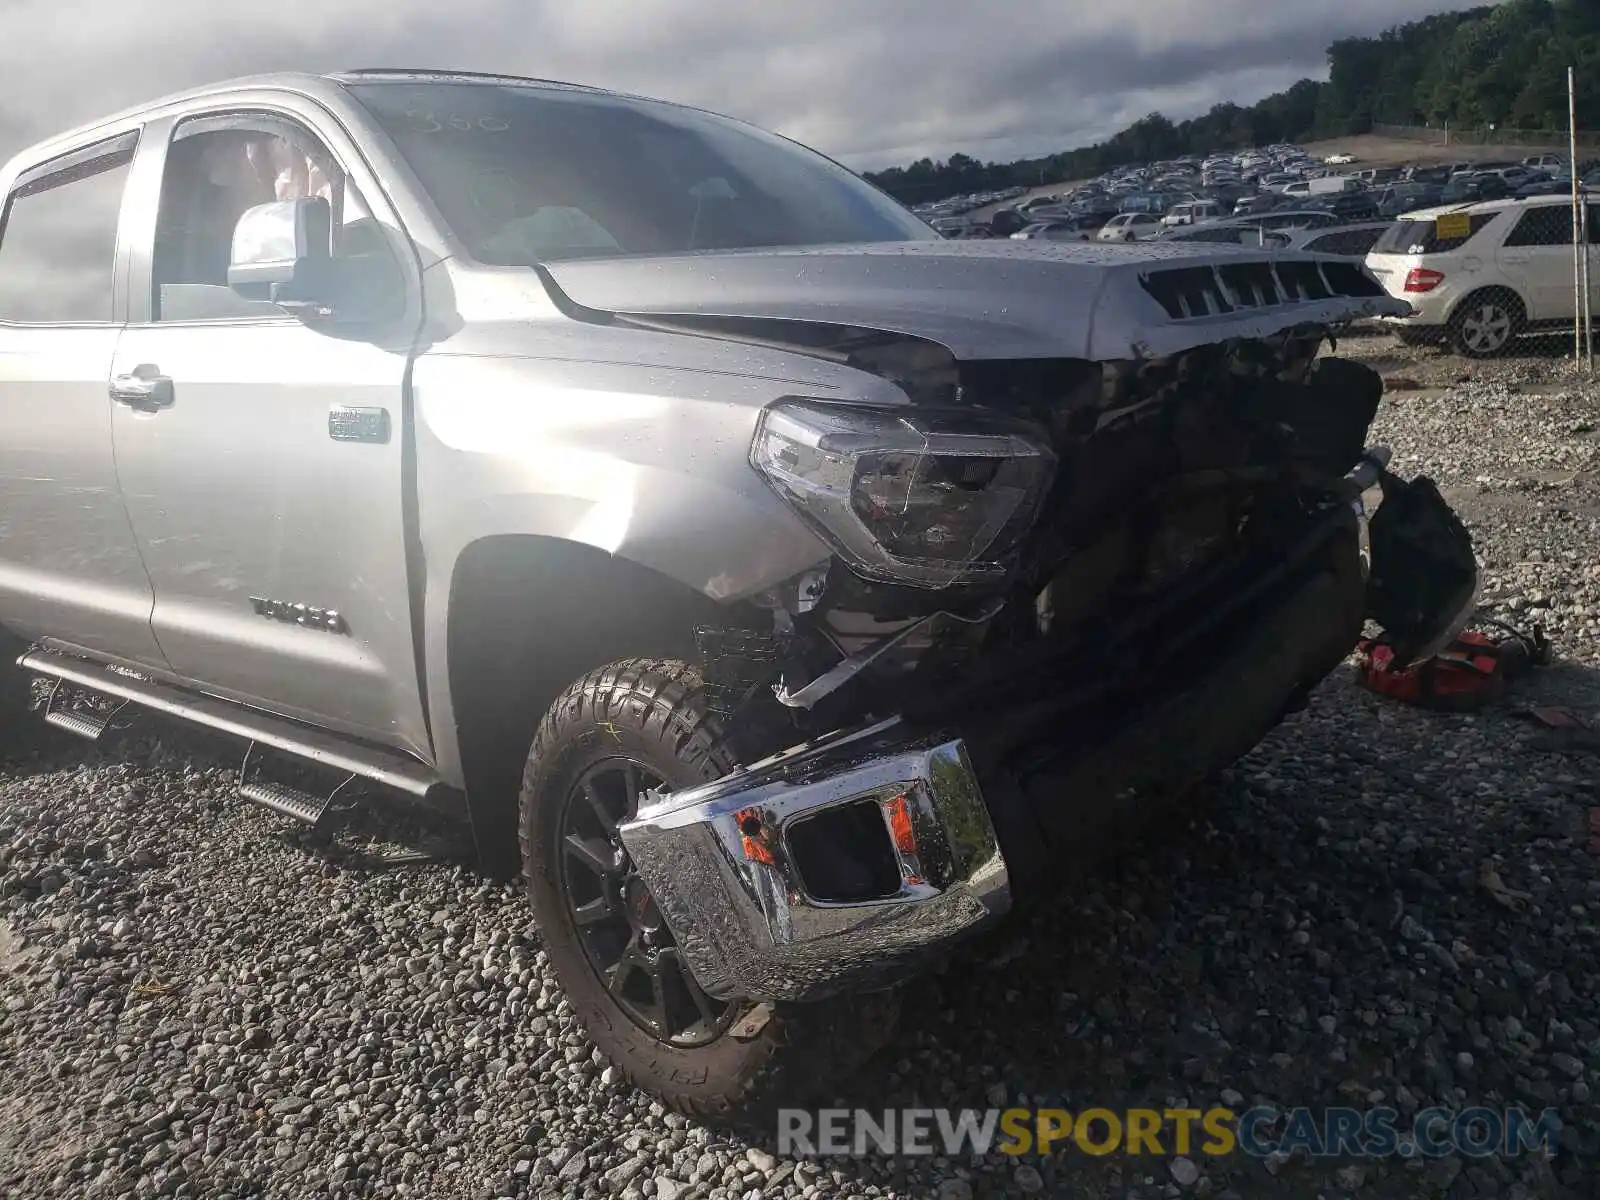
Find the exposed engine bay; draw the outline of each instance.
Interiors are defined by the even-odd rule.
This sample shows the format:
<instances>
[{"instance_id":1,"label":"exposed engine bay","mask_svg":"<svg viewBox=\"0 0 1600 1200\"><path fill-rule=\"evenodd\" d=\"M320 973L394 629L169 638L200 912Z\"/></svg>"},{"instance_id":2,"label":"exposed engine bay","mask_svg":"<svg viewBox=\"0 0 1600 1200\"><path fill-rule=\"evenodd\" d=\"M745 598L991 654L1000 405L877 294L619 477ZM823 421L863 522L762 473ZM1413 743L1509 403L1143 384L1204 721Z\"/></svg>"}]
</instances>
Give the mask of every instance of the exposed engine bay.
<instances>
[{"instance_id":1,"label":"exposed engine bay","mask_svg":"<svg viewBox=\"0 0 1600 1200\"><path fill-rule=\"evenodd\" d=\"M1054 469L1030 521L1000 524L983 554L992 569L924 579L919 587L870 575L837 559L758 598L759 613L736 628L699 630L704 669L725 717L760 747L773 748L867 719L912 710L932 712L939 696L979 689L991 664L1025 662L1031 650L1092 641L1109 620L1182 603L1186 584L1229 563L1282 558L1319 516L1353 501L1346 475L1363 459L1366 435L1383 392L1380 376L1361 363L1318 355L1330 331L1301 326L1270 338L1205 345L1169 358L1099 364L1077 360L955 362L922 343L870 346L874 367L943 410L990 414L1025 429L1055 455ZM946 493L970 486L971 462L951 466L935 452L930 456L947 471ZM877 500L857 485L855 503L866 512Z\"/></svg>"}]
</instances>

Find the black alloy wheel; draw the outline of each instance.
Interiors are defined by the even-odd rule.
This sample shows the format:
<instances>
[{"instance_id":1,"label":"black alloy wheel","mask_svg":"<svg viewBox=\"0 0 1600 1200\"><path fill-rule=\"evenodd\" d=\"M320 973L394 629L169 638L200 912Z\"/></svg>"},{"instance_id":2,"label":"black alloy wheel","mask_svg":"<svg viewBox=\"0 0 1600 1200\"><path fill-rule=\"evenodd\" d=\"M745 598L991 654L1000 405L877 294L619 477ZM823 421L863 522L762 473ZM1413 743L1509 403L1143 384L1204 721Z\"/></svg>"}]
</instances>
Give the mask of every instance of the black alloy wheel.
<instances>
[{"instance_id":1,"label":"black alloy wheel","mask_svg":"<svg viewBox=\"0 0 1600 1200\"><path fill-rule=\"evenodd\" d=\"M561 826L561 879L572 923L592 969L620 1009L642 1029L665 1044L688 1049L712 1043L725 1032L735 1016L735 1004L708 996L695 980L644 881L631 862L617 831L636 811L643 790L665 783L643 764L622 756L600 760L582 773L568 793Z\"/></svg>"}]
</instances>

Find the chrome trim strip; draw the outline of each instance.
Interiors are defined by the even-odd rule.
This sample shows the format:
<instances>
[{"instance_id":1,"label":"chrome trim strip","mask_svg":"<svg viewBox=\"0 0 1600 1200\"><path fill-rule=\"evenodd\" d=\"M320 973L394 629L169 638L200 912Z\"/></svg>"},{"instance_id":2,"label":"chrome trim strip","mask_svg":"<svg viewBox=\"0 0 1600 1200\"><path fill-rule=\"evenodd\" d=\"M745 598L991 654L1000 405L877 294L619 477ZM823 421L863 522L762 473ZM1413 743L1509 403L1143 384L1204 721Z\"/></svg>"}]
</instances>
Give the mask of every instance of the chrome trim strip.
<instances>
[{"instance_id":1,"label":"chrome trim strip","mask_svg":"<svg viewBox=\"0 0 1600 1200\"><path fill-rule=\"evenodd\" d=\"M695 789L664 796L649 792L637 817L622 827L621 837L700 985L712 996L811 1001L842 992L887 987L917 972L927 961L1011 909L1009 875L965 745L960 739L894 745L894 721L820 744L801 748ZM789 852L787 834L794 824L833 808L862 801L876 801L901 878L895 895L856 903L823 902L810 896Z\"/></svg>"}]
</instances>

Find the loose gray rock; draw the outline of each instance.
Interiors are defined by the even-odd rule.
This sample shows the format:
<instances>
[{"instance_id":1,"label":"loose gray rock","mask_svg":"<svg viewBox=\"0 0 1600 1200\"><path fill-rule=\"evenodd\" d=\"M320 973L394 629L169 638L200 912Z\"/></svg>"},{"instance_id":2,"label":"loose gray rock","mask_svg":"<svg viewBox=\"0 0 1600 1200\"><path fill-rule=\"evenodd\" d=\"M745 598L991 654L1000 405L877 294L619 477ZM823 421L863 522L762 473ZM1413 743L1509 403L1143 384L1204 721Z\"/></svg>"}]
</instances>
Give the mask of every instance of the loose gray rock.
<instances>
[{"instance_id":1,"label":"loose gray rock","mask_svg":"<svg viewBox=\"0 0 1600 1200\"><path fill-rule=\"evenodd\" d=\"M751 1147L745 1151L746 1160L758 1171L765 1173L771 1173L777 1166L777 1159L769 1153L757 1147Z\"/></svg>"},{"instance_id":2,"label":"loose gray rock","mask_svg":"<svg viewBox=\"0 0 1600 1200\"><path fill-rule=\"evenodd\" d=\"M1341 1189L1351 1192L1359 1191L1365 1184L1367 1176L1367 1168L1360 1164L1348 1164L1339 1168L1335 1172L1335 1182Z\"/></svg>"},{"instance_id":3,"label":"loose gray rock","mask_svg":"<svg viewBox=\"0 0 1600 1200\"><path fill-rule=\"evenodd\" d=\"M1560 1052L1551 1055L1551 1063L1562 1075L1575 1080L1581 1078L1585 1070L1585 1066L1582 1060L1573 1055Z\"/></svg>"},{"instance_id":4,"label":"loose gray rock","mask_svg":"<svg viewBox=\"0 0 1600 1200\"><path fill-rule=\"evenodd\" d=\"M1029 1194L1037 1194L1044 1189L1044 1181L1039 1171L1031 1165L1024 1164L1016 1168L1013 1178L1018 1188L1023 1192Z\"/></svg>"}]
</instances>

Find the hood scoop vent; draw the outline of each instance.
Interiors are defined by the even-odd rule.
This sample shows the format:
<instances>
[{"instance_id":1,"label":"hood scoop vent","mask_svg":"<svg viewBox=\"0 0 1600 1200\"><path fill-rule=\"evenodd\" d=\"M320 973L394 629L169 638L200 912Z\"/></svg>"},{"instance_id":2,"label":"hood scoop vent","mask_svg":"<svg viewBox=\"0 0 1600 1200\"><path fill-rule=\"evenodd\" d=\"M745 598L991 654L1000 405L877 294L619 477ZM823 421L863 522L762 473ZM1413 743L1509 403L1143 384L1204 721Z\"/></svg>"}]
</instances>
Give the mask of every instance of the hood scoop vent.
<instances>
[{"instance_id":1,"label":"hood scoop vent","mask_svg":"<svg viewBox=\"0 0 1600 1200\"><path fill-rule=\"evenodd\" d=\"M1302 325L1340 325L1353 319L1410 313L1408 302L1387 296L1360 265L1298 253L1249 254L1196 243L1087 244L938 239L900 243L709 252L694 255L576 260L544 264L542 275L561 312L581 319L795 349L947 396L954 383L953 362L1067 359L1107 362L1169 357L1200 345L1267 337Z\"/></svg>"},{"instance_id":2,"label":"hood scoop vent","mask_svg":"<svg viewBox=\"0 0 1600 1200\"><path fill-rule=\"evenodd\" d=\"M1287 260L1274 263L1260 261L1189 266L1154 270L1141 276L1142 287L1172 319L1181 320L1226 315L1242 308L1266 308L1340 298L1367 299L1385 296L1380 284L1354 263L1310 260Z\"/></svg>"}]
</instances>

